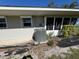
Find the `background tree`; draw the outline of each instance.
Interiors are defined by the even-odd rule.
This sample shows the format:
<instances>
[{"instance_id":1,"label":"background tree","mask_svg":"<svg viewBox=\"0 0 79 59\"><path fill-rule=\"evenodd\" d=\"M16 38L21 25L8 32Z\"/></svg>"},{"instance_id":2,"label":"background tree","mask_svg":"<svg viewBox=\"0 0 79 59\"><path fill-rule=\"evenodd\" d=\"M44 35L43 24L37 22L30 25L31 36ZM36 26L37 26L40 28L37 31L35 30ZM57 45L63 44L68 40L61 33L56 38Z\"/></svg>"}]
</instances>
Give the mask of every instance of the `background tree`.
<instances>
[{"instance_id":1,"label":"background tree","mask_svg":"<svg viewBox=\"0 0 79 59\"><path fill-rule=\"evenodd\" d=\"M77 0L71 0L73 1L69 4L65 4L62 6L60 7L67 8L77 8L79 6Z\"/></svg>"},{"instance_id":2,"label":"background tree","mask_svg":"<svg viewBox=\"0 0 79 59\"><path fill-rule=\"evenodd\" d=\"M56 7L55 2L54 4L54 0L48 0L48 7L53 8L51 7Z\"/></svg>"},{"instance_id":3,"label":"background tree","mask_svg":"<svg viewBox=\"0 0 79 59\"><path fill-rule=\"evenodd\" d=\"M75 8L79 5L78 4L77 0L73 0L69 7L71 8Z\"/></svg>"},{"instance_id":4,"label":"background tree","mask_svg":"<svg viewBox=\"0 0 79 59\"><path fill-rule=\"evenodd\" d=\"M68 4L64 4L63 7L64 8L69 8L69 5Z\"/></svg>"},{"instance_id":5,"label":"background tree","mask_svg":"<svg viewBox=\"0 0 79 59\"><path fill-rule=\"evenodd\" d=\"M65 8L78 8L79 4L78 6L78 1L76 0L71 0L73 1L69 4L65 4L61 6L59 7ZM59 6L58 7L55 3L55 0L48 0L48 7L53 8L58 8Z\"/></svg>"}]
</instances>

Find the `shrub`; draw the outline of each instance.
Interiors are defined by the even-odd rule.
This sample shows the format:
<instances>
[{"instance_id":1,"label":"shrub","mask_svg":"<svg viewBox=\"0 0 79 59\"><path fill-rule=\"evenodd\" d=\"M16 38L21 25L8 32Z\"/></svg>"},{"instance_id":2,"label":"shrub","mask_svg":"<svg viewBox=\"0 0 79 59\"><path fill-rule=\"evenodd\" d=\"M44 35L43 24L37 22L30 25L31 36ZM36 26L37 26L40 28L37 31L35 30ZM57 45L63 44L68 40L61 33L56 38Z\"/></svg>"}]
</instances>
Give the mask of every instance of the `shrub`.
<instances>
[{"instance_id":1,"label":"shrub","mask_svg":"<svg viewBox=\"0 0 79 59\"><path fill-rule=\"evenodd\" d=\"M78 37L79 35L79 26L75 26L75 32Z\"/></svg>"},{"instance_id":2,"label":"shrub","mask_svg":"<svg viewBox=\"0 0 79 59\"><path fill-rule=\"evenodd\" d=\"M71 25L64 25L61 31L63 32L63 36L66 37L77 35L79 35L79 26Z\"/></svg>"},{"instance_id":3,"label":"shrub","mask_svg":"<svg viewBox=\"0 0 79 59\"><path fill-rule=\"evenodd\" d=\"M55 43L56 42L52 39L53 40L48 40L47 45L49 46L53 46Z\"/></svg>"}]
</instances>

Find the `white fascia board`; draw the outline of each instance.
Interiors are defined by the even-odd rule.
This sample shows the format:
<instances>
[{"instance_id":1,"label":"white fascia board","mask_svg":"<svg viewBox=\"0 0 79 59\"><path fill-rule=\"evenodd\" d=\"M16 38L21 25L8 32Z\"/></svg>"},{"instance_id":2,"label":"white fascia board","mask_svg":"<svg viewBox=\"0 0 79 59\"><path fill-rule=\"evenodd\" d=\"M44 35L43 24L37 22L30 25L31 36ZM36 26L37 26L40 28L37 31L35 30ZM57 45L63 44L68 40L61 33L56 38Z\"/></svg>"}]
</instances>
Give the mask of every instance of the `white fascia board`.
<instances>
[{"instance_id":1,"label":"white fascia board","mask_svg":"<svg viewBox=\"0 0 79 59\"><path fill-rule=\"evenodd\" d=\"M79 9L71 9L59 8L38 8L26 7L0 7L0 10L23 10L28 11L26 10L38 11L79 11Z\"/></svg>"}]
</instances>

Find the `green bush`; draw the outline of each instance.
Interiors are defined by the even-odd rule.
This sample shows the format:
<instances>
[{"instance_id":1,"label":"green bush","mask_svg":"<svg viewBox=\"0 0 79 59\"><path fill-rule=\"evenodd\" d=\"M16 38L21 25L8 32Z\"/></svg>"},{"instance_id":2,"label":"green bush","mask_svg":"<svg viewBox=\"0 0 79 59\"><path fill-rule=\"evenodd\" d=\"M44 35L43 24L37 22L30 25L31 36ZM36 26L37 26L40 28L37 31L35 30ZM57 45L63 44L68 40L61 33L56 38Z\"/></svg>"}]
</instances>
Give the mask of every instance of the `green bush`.
<instances>
[{"instance_id":1,"label":"green bush","mask_svg":"<svg viewBox=\"0 0 79 59\"><path fill-rule=\"evenodd\" d=\"M75 32L78 37L79 35L79 26L75 26Z\"/></svg>"},{"instance_id":2,"label":"green bush","mask_svg":"<svg viewBox=\"0 0 79 59\"><path fill-rule=\"evenodd\" d=\"M63 32L63 36L66 37L77 35L79 35L79 26L71 25L64 25L61 31Z\"/></svg>"}]
</instances>

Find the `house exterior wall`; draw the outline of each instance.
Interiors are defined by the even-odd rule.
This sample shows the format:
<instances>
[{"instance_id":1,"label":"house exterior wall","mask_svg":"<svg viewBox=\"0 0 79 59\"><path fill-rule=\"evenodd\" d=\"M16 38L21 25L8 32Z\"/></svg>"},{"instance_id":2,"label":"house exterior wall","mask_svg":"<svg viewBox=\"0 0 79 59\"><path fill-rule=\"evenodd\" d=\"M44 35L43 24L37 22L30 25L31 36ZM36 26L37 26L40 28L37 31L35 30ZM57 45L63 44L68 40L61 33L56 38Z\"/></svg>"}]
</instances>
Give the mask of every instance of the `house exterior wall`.
<instances>
[{"instance_id":1,"label":"house exterior wall","mask_svg":"<svg viewBox=\"0 0 79 59\"><path fill-rule=\"evenodd\" d=\"M0 32L0 46L13 46L18 45L22 43L23 44L27 43L33 40L33 38L34 30L37 29L32 27L31 29L31 27L27 28L23 28L22 25L21 19L20 16L6 16L7 21L7 25L8 25L7 29L1 29ZM33 16L32 19L34 25L33 26L39 25L37 24L42 22L41 21L43 20L43 17L40 16L40 17Z\"/></svg>"},{"instance_id":2,"label":"house exterior wall","mask_svg":"<svg viewBox=\"0 0 79 59\"><path fill-rule=\"evenodd\" d=\"M43 27L44 25L44 17L42 16L33 16L32 19L33 23L33 27Z\"/></svg>"},{"instance_id":3,"label":"house exterior wall","mask_svg":"<svg viewBox=\"0 0 79 59\"><path fill-rule=\"evenodd\" d=\"M34 30L39 28L40 29L39 27L42 27L40 25L42 23L42 25L45 27L46 24L44 23L45 21L44 21L44 16L32 16L32 24L33 24L33 27L25 28L22 27L22 21L21 19L20 16L6 16L8 27L7 29L2 29L0 30L0 46L17 45L21 43L27 43L28 41L32 41L33 39ZM53 36L57 36L58 35L59 30L47 30L48 35L51 32L53 33ZM35 27L33 28L33 27Z\"/></svg>"},{"instance_id":4,"label":"house exterior wall","mask_svg":"<svg viewBox=\"0 0 79 59\"><path fill-rule=\"evenodd\" d=\"M21 20L19 16L7 16L6 18L7 20L8 28L21 28Z\"/></svg>"},{"instance_id":5,"label":"house exterior wall","mask_svg":"<svg viewBox=\"0 0 79 59\"><path fill-rule=\"evenodd\" d=\"M23 28L22 25L22 21L20 17L21 16L6 16L8 29L13 28ZM31 26L36 27L44 27L44 17L42 16L32 16L32 23L33 25Z\"/></svg>"},{"instance_id":6,"label":"house exterior wall","mask_svg":"<svg viewBox=\"0 0 79 59\"><path fill-rule=\"evenodd\" d=\"M21 28L19 29L6 29L0 30L0 47L3 46L15 46L20 44L22 44L20 45L25 44L32 41L34 39L32 39L34 31L34 28Z\"/></svg>"}]
</instances>

